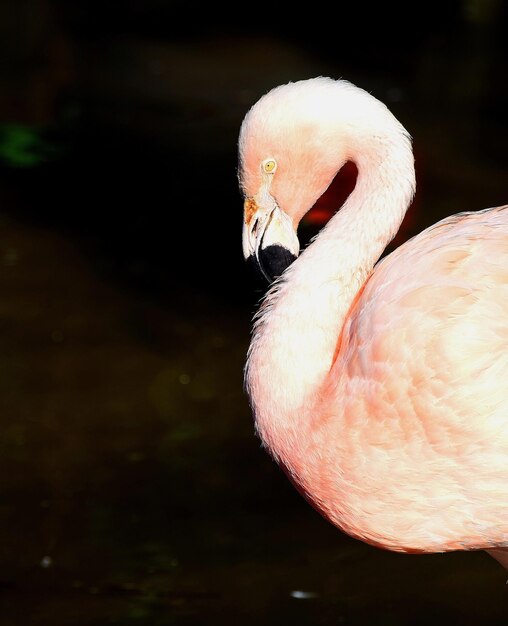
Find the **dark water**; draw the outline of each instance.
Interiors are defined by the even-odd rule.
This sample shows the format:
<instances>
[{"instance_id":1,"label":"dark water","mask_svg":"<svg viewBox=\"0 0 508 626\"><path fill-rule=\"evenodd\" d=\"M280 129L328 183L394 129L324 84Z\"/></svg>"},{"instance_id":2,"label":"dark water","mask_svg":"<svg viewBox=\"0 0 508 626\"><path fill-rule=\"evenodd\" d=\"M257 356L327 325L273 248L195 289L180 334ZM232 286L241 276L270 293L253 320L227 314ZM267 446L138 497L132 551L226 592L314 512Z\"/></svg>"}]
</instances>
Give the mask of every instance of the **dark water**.
<instances>
[{"instance_id":1,"label":"dark water","mask_svg":"<svg viewBox=\"0 0 508 626\"><path fill-rule=\"evenodd\" d=\"M10 139L3 134L0 190L0 624L163 626L209 624L507 624L508 616L507 574L484 553L414 556L386 553L350 539L324 521L303 501L260 448L242 385L242 371L249 338L251 317L263 288L244 266L241 251L241 203L236 180L236 139L241 118L260 93L282 81L325 73L349 78L386 100L414 135L420 191L398 242L448 213L506 203L506 123L501 103L507 101L504 81L494 81L507 51L486 45L482 27L447 17L453 46L446 48L446 30L420 31L406 53L391 42L384 63L366 55L339 62L324 45L319 56L269 33L242 39L204 37L166 41L159 34L132 35L132 25L119 35L96 32L78 11L58 38L57 70L71 47L72 77L48 91L19 64L17 78L2 78L11 107L3 111ZM38 96L20 109L18 93ZM102 25L108 33L114 20L111 7ZM260 59L276 59L269 70L260 71Z\"/></svg>"},{"instance_id":2,"label":"dark water","mask_svg":"<svg viewBox=\"0 0 508 626\"><path fill-rule=\"evenodd\" d=\"M242 367L248 339L249 318L246 309L222 306L209 295L182 291L173 294L172 306L159 304L108 281L70 237L5 216L1 218L1 251L2 405L0 475L1 576L2 624L163 624L280 623L289 620L298 624L425 624L439 617L452 623L504 623L508 601L504 574L494 561L481 553L412 557L381 552L345 537L313 512L264 454L253 435L249 412L242 389Z\"/></svg>"}]
</instances>

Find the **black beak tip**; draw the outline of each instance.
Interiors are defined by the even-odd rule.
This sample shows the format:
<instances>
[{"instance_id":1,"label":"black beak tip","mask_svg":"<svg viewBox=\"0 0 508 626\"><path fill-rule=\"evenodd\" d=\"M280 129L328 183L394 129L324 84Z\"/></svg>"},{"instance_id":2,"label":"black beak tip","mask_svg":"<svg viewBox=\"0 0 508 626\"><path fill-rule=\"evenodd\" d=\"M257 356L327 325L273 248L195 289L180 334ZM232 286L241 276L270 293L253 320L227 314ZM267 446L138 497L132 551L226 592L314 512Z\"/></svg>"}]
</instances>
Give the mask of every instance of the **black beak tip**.
<instances>
[{"instance_id":1,"label":"black beak tip","mask_svg":"<svg viewBox=\"0 0 508 626\"><path fill-rule=\"evenodd\" d=\"M252 255L247 259L247 263L252 267L257 275L262 276L270 283L274 281L279 276L298 258L286 248L280 245L270 245L265 248L260 249L258 257Z\"/></svg>"}]
</instances>

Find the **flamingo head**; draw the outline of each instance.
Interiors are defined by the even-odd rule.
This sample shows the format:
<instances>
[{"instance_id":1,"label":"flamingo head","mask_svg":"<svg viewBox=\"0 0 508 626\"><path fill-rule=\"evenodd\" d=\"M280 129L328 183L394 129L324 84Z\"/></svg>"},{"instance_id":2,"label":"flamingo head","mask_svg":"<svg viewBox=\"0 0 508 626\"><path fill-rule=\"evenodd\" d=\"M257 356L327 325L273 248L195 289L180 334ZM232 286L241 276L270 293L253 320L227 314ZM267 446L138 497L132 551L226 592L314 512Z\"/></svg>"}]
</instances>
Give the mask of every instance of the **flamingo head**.
<instances>
[{"instance_id":1,"label":"flamingo head","mask_svg":"<svg viewBox=\"0 0 508 626\"><path fill-rule=\"evenodd\" d=\"M284 271L298 256L300 247L296 232L300 220L327 188L337 172L348 159L347 140L341 141L341 135L347 137L347 129L337 121L337 91L342 92L357 88L349 83L325 78L316 78L280 86L267 93L248 112L242 124L239 141L239 178L244 197L243 249L245 258L254 260L269 283Z\"/></svg>"},{"instance_id":2,"label":"flamingo head","mask_svg":"<svg viewBox=\"0 0 508 626\"><path fill-rule=\"evenodd\" d=\"M239 142L239 178L245 200L244 210L243 248L245 257L254 259L269 282L287 268L299 254L299 244L296 232L300 220L326 190L346 161L354 162L358 170L358 183L362 182L363 193L374 193L368 183L368 173L376 171L382 187L390 182L385 163L394 162L401 164L401 178L407 179L409 171L414 173L410 137L386 106L367 92L346 81L320 77L279 86L262 96L248 112L241 126ZM414 179L408 191L414 192Z\"/></svg>"}]
</instances>

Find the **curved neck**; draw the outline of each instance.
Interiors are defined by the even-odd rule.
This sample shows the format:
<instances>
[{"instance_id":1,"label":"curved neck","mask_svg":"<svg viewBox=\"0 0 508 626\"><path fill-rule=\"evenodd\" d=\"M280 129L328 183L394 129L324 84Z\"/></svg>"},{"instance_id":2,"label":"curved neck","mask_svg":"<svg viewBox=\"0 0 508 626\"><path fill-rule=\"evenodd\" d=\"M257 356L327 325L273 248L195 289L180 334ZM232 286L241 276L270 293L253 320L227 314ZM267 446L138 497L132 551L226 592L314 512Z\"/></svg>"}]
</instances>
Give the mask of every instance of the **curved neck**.
<instances>
[{"instance_id":1,"label":"curved neck","mask_svg":"<svg viewBox=\"0 0 508 626\"><path fill-rule=\"evenodd\" d=\"M396 233L412 198L415 184L413 158L409 138L404 134L378 141L368 150L352 156L359 170L356 187L346 202L313 242L284 274L283 280L270 291L259 313L248 358L246 379L260 436L276 457L283 461L285 454L280 445L282 440L289 449L305 436L305 424L320 386L324 383L333 361L338 340L350 307L386 246Z\"/></svg>"}]
</instances>

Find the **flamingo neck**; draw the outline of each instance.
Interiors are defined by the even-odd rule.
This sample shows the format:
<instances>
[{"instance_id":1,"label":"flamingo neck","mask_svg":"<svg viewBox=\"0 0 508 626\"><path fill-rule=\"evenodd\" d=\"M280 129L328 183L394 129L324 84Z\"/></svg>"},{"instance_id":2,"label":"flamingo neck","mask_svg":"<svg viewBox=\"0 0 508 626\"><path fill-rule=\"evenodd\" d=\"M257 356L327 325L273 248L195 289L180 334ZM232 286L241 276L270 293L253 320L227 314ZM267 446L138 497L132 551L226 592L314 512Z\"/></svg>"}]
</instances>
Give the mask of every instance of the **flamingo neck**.
<instances>
[{"instance_id":1,"label":"flamingo neck","mask_svg":"<svg viewBox=\"0 0 508 626\"><path fill-rule=\"evenodd\" d=\"M298 444L310 436L313 411L335 357L339 338L350 307L365 283L376 262L398 230L413 194L415 184L413 159L409 139L404 132L395 141L392 137L353 158L358 168L357 185L346 202L317 237L285 273L281 281L270 290L259 312L249 353L246 374L246 382L253 407L258 432L273 456L287 465L286 459L298 453Z\"/></svg>"}]
</instances>

